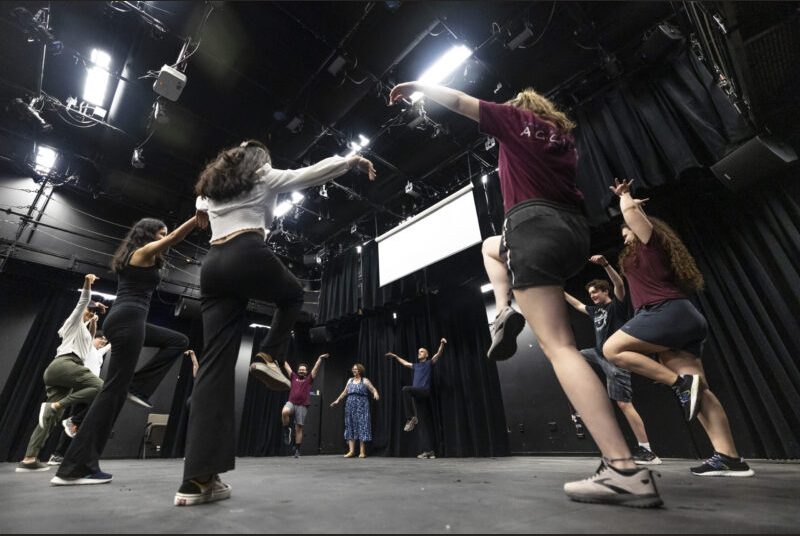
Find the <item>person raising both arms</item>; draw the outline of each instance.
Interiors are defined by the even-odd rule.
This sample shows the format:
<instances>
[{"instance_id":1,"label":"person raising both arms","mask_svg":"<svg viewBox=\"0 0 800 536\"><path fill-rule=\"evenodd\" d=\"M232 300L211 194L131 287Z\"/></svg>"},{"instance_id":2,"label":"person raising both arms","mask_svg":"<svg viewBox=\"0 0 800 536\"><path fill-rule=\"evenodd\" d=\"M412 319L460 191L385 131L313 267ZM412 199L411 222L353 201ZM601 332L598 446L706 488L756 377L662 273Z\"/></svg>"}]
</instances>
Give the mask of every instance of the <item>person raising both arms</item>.
<instances>
[{"instance_id":1,"label":"person raising both arms","mask_svg":"<svg viewBox=\"0 0 800 536\"><path fill-rule=\"evenodd\" d=\"M286 446L291 445L291 436L290 421L294 417L295 429L294 450L293 454L295 458L299 458L303 439L303 428L310 403L310 393L317 375L324 360L331 355L326 353L319 356L309 375L307 363L302 363L298 365L297 373L294 372L288 361L284 361L284 369L291 380L291 386L288 399L282 410L283 440Z\"/></svg>"},{"instance_id":2,"label":"person raising both arms","mask_svg":"<svg viewBox=\"0 0 800 536\"><path fill-rule=\"evenodd\" d=\"M617 423L611 404L599 379L577 350L564 302L563 291L565 281L578 273L589 255L589 228L584 212L582 195L576 185L577 152L570 131L576 126L547 99L531 89L527 89L505 104L482 101L454 89L418 82L408 82L396 86L390 91L389 103L411 98L412 93L421 92L429 99L478 123L483 133L494 137L499 145L498 173L506 212L502 243L508 254L508 265L514 297L573 406L580 413L602 454L603 459L595 475L587 479L565 484L564 491L572 500L644 507L659 506L662 502L648 469L636 467Z\"/></svg>"}]
</instances>

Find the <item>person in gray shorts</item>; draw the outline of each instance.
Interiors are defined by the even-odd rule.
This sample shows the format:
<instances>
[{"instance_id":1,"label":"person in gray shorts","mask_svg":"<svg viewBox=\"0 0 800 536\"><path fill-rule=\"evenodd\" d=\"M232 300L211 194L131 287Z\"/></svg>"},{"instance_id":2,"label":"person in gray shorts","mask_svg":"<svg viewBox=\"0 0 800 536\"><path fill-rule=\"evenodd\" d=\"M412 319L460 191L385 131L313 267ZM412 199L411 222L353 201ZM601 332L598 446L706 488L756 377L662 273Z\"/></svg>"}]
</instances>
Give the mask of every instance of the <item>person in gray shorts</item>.
<instances>
[{"instance_id":1,"label":"person in gray shorts","mask_svg":"<svg viewBox=\"0 0 800 536\"><path fill-rule=\"evenodd\" d=\"M638 446L632 453L635 463L641 465L661 464L661 460L652 451L642 418L632 403L632 386L630 372L616 367L605 358L602 352L603 343L629 319L628 308L625 302L625 288L621 277L603 255L595 255L590 258L591 262L604 268L613 285L613 294L610 294L609 281L597 279L589 282L585 287L593 304L588 306L565 292L565 298L572 307L593 318L596 338L596 347L579 350L587 361L600 369L605 377L609 398L616 402L630 426L638 442Z\"/></svg>"},{"instance_id":2,"label":"person in gray shorts","mask_svg":"<svg viewBox=\"0 0 800 536\"><path fill-rule=\"evenodd\" d=\"M303 428L310 403L310 393L315 378L321 366L323 359L330 357L327 353L319 356L309 376L308 364L300 362L296 374L288 363L284 361L284 368L291 382L288 400L282 409L283 441L287 446L291 445L291 432L290 421L294 416L295 426L294 457L299 459L303 436Z\"/></svg>"}]
</instances>

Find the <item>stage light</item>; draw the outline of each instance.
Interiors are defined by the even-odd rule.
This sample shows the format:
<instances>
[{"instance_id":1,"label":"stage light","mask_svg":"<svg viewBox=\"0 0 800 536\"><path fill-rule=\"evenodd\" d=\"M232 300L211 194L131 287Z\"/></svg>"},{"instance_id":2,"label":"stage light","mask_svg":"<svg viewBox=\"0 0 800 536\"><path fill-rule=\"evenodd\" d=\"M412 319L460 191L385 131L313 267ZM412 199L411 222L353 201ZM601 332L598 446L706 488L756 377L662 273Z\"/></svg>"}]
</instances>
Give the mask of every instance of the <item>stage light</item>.
<instances>
[{"instance_id":1,"label":"stage light","mask_svg":"<svg viewBox=\"0 0 800 536\"><path fill-rule=\"evenodd\" d=\"M83 100L91 104L100 106L104 104L105 97L110 76L108 70L110 66L111 58L109 54L99 49L93 49L91 53L90 60L93 65L89 67L84 87Z\"/></svg>"},{"instance_id":2,"label":"stage light","mask_svg":"<svg viewBox=\"0 0 800 536\"><path fill-rule=\"evenodd\" d=\"M271 327L270 326L256 323L251 323L249 327L252 328L260 328L271 329Z\"/></svg>"},{"instance_id":3,"label":"stage light","mask_svg":"<svg viewBox=\"0 0 800 536\"><path fill-rule=\"evenodd\" d=\"M391 314L393 315L393 319L396 320L397 318L397 314L398 313L394 312Z\"/></svg>"},{"instance_id":4,"label":"stage light","mask_svg":"<svg viewBox=\"0 0 800 536\"><path fill-rule=\"evenodd\" d=\"M492 291L493 288L490 282L481 286L481 292L483 293L487 293L491 291Z\"/></svg>"},{"instance_id":5,"label":"stage light","mask_svg":"<svg viewBox=\"0 0 800 536\"><path fill-rule=\"evenodd\" d=\"M357 253L360 254L362 253L362 246L360 245L359 244L356 248Z\"/></svg>"},{"instance_id":6,"label":"stage light","mask_svg":"<svg viewBox=\"0 0 800 536\"><path fill-rule=\"evenodd\" d=\"M92 290L93 291L90 291L91 296L98 296L104 299L104 300L113 301L116 299L116 295L104 293ZM77 289L75 290L81 293L83 289Z\"/></svg>"},{"instance_id":7,"label":"stage light","mask_svg":"<svg viewBox=\"0 0 800 536\"><path fill-rule=\"evenodd\" d=\"M39 174L44 175L48 175L52 170L55 164L58 154L55 150L49 147L43 146L38 146L35 158L35 164L34 171Z\"/></svg>"},{"instance_id":8,"label":"stage light","mask_svg":"<svg viewBox=\"0 0 800 536\"><path fill-rule=\"evenodd\" d=\"M301 193L297 191L293 191L291 195L293 204L296 204L300 202L305 198L304 194Z\"/></svg>"},{"instance_id":9,"label":"stage light","mask_svg":"<svg viewBox=\"0 0 800 536\"><path fill-rule=\"evenodd\" d=\"M320 188L319 193L320 196L324 198L328 198L328 194L326 185L322 185Z\"/></svg>"},{"instance_id":10,"label":"stage light","mask_svg":"<svg viewBox=\"0 0 800 536\"><path fill-rule=\"evenodd\" d=\"M141 169L145 167L145 162L143 156L143 147L138 147L134 149L131 160L131 164L133 168Z\"/></svg>"},{"instance_id":11,"label":"stage light","mask_svg":"<svg viewBox=\"0 0 800 536\"><path fill-rule=\"evenodd\" d=\"M281 217L288 213L293 207L293 203L287 200L282 202L276 206L274 213L274 217Z\"/></svg>"},{"instance_id":12,"label":"stage light","mask_svg":"<svg viewBox=\"0 0 800 536\"><path fill-rule=\"evenodd\" d=\"M362 148L368 146L370 142L370 139L365 137L363 134L359 134L360 145Z\"/></svg>"},{"instance_id":13,"label":"stage light","mask_svg":"<svg viewBox=\"0 0 800 536\"><path fill-rule=\"evenodd\" d=\"M487 174L483 174L481 177L481 181L484 185L485 184L488 182L488 176Z\"/></svg>"},{"instance_id":14,"label":"stage light","mask_svg":"<svg viewBox=\"0 0 800 536\"><path fill-rule=\"evenodd\" d=\"M473 53L471 49L464 45L455 45L430 66L418 79L422 83L437 84L447 79L449 75L462 65ZM423 95L422 92L416 92L411 95L411 101L415 102Z\"/></svg>"}]
</instances>

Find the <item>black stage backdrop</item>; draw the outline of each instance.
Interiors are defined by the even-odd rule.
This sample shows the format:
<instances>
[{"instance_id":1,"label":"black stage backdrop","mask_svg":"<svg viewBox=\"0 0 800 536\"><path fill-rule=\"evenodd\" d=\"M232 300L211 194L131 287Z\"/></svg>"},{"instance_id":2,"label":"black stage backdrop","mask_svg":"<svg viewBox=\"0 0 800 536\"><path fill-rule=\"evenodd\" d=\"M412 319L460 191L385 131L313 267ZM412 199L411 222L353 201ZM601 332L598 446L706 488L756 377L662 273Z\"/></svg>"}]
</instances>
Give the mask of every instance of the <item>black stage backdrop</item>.
<instances>
[{"instance_id":1,"label":"black stage backdrop","mask_svg":"<svg viewBox=\"0 0 800 536\"><path fill-rule=\"evenodd\" d=\"M0 459L15 463L23 458L31 433L36 425L39 406L45 399L43 372L52 361L60 341L57 331L77 304L79 294L74 289L80 285L76 282L76 286L68 288L41 285L34 291L41 294L41 300L48 305L40 310L30 328L0 397ZM7 276L0 283L0 288L5 296L12 296L22 288L29 288L24 283ZM44 457L49 455L60 433L60 426L51 436L40 454Z\"/></svg>"},{"instance_id":2,"label":"black stage backdrop","mask_svg":"<svg viewBox=\"0 0 800 536\"><path fill-rule=\"evenodd\" d=\"M391 311L366 317L361 321L357 354L366 367L368 376L380 393L381 401L372 404L373 420L373 449L378 453L390 456L417 455L422 449L416 444L418 432L403 433L404 420L401 386L411 384L412 373L384 355L391 350L413 363L416 359L417 349L422 346L434 353L442 336L449 342L443 356L434 368L432 383L432 404L437 456L503 456L509 453L505 416L496 365L486 359L485 354L490 342L485 308L479 289L471 285L457 291L420 298L400 305Z\"/></svg>"},{"instance_id":3,"label":"black stage backdrop","mask_svg":"<svg viewBox=\"0 0 800 536\"><path fill-rule=\"evenodd\" d=\"M356 313L359 307L359 255L355 249L351 249L328 261L325 270L325 277L328 284L324 285L320 295L319 312L319 322L324 323L348 315Z\"/></svg>"}]
</instances>

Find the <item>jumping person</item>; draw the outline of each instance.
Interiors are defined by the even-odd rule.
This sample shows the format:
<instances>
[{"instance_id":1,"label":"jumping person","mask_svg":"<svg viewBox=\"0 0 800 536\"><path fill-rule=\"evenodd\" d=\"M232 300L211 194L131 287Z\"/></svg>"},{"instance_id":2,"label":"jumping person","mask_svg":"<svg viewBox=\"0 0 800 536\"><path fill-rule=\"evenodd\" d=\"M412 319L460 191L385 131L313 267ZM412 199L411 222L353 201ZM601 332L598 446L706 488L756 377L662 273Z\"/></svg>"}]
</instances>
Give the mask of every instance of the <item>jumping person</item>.
<instances>
[{"instance_id":1,"label":"jumping person","mask_svg":"<svg viewBox=\"0 0 800 536\"><path fill-rule=\"evenodd\" d=\"M606 385L609 398L615 402L622 412L635 435L638 445L633 454L635 464L646 465L662 464L661 460L652 451L642 418L632 403L633 392L630 372L619 368L608 361L602 353L603 343L629 319L628 308L625 302L625 288L622 278L603 255L595 255L590 258L591 262L604 268L613 285L613 293L611 295L608 280L592 280L585 287L593 304L587 306L566 292L564 294L566 300L573 308L592 318L595 330L596 342L595 347L579 350L586 360L601 369L606 379Z\"/></svg>"},{"instance_id":2,"label":"jumping person","mask_svg":"<svg viewBox=\"0 0 800 536\"><path fill-rule=\"evenodd\" d=\"M99 461L114 424L126 400L139 356L143 346L160 348L143 370L148 374L145 379L149 382L171 366L172 362L188 348L188 338L178 332L146 323L152 293L160 281L160 272L167 249L181 242L196 226L196 218L192 217L169 234L166 226L161 220L145 218L136 223L130 230L112 258L111 269L118 274L117 298L104 322L104 330L113 348L109 361L104 385L88 412L76 436L73 440L56 475L50 482L55 485L73 485L110 483L112 475L100 471Z\"/></svg>"},{"instance_id":3,"label":"jumping person","mask_svg":"<svg viewBox=\"0 0 800 536\"><path fill-rule=\"evenodd\" d=\"M706 320L687 298L688 293L700 291L705 282L691 255L676 233L663 221L646 215L641 206L643 200L634 199L630 193L631 181L616 181L612 191L620 197L620 207L625 223L621 231L625 244L619 260L621 271L628 281L636 314L605 342L602 353L615 365L671 387L680 402L686 420L690 421L697 417L708 435L715 453L700 466L691 468L692 473L699 476L751 476L755 473L740 456L735 446L726 412L708 386L700 359L708 330ZM646 354L659 355L659 361L651 360Z\"/></svg>"},{"instance_id":4,"label":"jumping person","mask_svg":"<svg viewBox=\"0 0 800 536\"><path fill-rule=\"evenodd\" d=\"M38 454L52 431L57 426L66 407L79 404L90 404L100 391L104 382L85 365L93 349L93 342L98 316L87 309L90 302L92 285L98 278L93 274L87 274L76 307L58 331L61 341L56 352L56 356L43 373L47 397L40 407L38 423L31 436L23 460L17 465L16 472L32 472L49 470L49 465L37 461Z\"/></svg>"},{"instance_id":5,"label":"jumping person","mask_svg":"<svg viewBox=\"0 0 800 536\"><path fill-rule=\"evenodd\" d=\"M512 293L508 275L507 256L501 236L492 236L483 241L482 248L482 255L485 269L493 290L497 312L495 319L491 325L491 335L492 341L486 356L491 360L498 361L509 359L516 353L517 348L516 339L525 326L525 317L513 308L511 303Z\"/></svg>"},{"instance_id":6,"label":"jumping person","mask_svg":"<svg viewBox=\"0 0 800 536\"><path fill-rule=\"evenodd\" d=\"M414 430L419 421L418 402L429 401L431 381L432 366L436 364L441 356L447 343L446 339L442 338L436 354L429 360L429 351L425 348L418 348L418 361L412 364L394 353L388 352L385 356L393 358L402 366L413 370L412 386L403 386L402 391L405 413L407 420L404 427L404 432L410 432ZM417 458L435 458L433 423L424 418L425 423L424 430L420 430L422 451Z\"/></svg>"},{"instance_id":7,"label":"jumping person","mask_svg":"<svg viewBox=\"0 0 800 536\"><path fill-rule=\"evenodd\" d=\"M251 373L271 387L276 384L288 389L290 384L276 363L284 361L290 342L292 329L301 309L304 294L302 285L275 255L264 241L278 194L319 185L344 174L355 167L367 173L369 180L375 180L375 170L370 161L360 156L327 158L311 166L294 170L273 169L267 147L258 141L245 141L241 145L223 150L204 169L196 185L198 216L212 227L211 247L204 261L201 273L204 349L192 396L192 409L189 416L183 480L173 502L179 506L198 504L230 498L231 488L220 481L218 474L233 469L235 464L234 371L244 327L244 317L249 299L258 299L276 303L276 309L269 333L259 348L267 365L260 371L251 369Z\"/></svg>"},{"instance_id":8,"label":"jumping person","mask_svg":"<svg viewBox=\"0 0 800 536\"><path fill-rule=\"evenodd\" d=\"M360 441L360 449L359 458L366 458L366 442L372 441L369 397L370 393L376 402L380 399L378 391L365 376L365 367L361 364L354 364L351 370L353 377L349 379L342 393L330 405L331 409L339 404L342 399L346 398L344 419L345 423L344 438L350 448L344 457L349 458L355 457L355 443Z\"/></svg>"},{"instance_id":9,"label":"jumping person","mask_svg":"<svg viewBox=\"0 0 800 536\"><path fill-rule=\"evenodd\" d=\"M283 438L284 442L288 447L291 443L291 437L290 420L294 417L295 426L294 457L299 459L303 436L303 428L310 403L310 393L315 379L324 359L328 358L330 354L326 353L319 356L309 376L307 363L300 363L295 374L288 362L284 360L284 368L291 381L291 386L288 399L282 410Z\"/></svg>"},{"instance_id":10,"label":"jumping person","mask_svg":"<svg viewBox=\"0 0 800 536\"><path fill-rule=\"evenodd\" d=\"M563 292L564 282L580 270L589 254L589 230L583 207L583 197L575 183L577 155L571 131L575 125L548 100L531 89L523 91L505 105L482 101L456 90L420 82L398 84L390 92L389 103L409 98L418 91L437 103L479 123L481 130L497 139L499 146L499 176L506 212L503 234L503 246L507 249L512 288L515 299L555 372L570 401L583 418L602 454L603 460L595 475L585 480L566 484L563 489L572 500L650 507L663 504L647 468L637 468L617 423L613 410L599 379L577 350L564 303Z\"/></svg>"}]
</instances>

